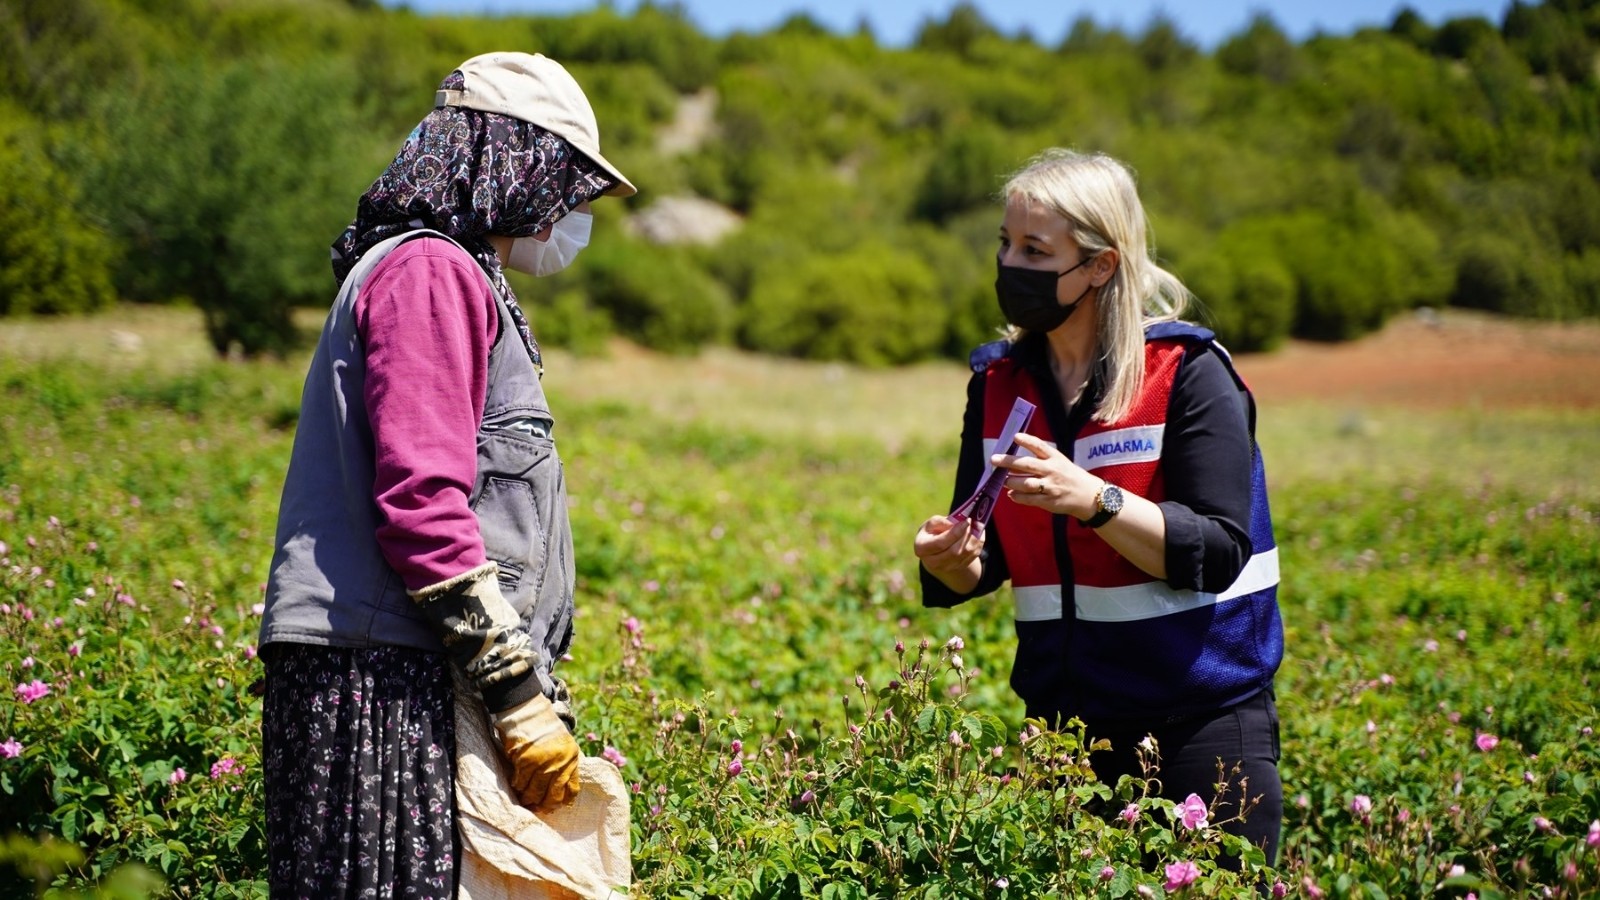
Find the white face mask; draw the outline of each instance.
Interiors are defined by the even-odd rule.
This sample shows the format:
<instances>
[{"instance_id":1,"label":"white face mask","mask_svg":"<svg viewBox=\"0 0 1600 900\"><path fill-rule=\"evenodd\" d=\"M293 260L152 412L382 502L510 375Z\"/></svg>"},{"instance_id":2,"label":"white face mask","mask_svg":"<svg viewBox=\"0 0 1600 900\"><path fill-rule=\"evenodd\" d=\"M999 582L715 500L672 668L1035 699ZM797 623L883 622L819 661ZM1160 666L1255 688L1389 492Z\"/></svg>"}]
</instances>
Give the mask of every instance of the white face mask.
<instances>
[{"instance_id":1,"label":"white face mask","mask_svg":"<svg viewBox=\"0 0 1600 900\"><path fill-rule=\"evenodd\" d=\"M592 228L592 213L573 211L554 223L548 240L541 240L533 236L519 237L514 240L505 264L512 269L534 276L546 276L554 274L568 267L589 241Z\"/></svg>"}]
</instances>

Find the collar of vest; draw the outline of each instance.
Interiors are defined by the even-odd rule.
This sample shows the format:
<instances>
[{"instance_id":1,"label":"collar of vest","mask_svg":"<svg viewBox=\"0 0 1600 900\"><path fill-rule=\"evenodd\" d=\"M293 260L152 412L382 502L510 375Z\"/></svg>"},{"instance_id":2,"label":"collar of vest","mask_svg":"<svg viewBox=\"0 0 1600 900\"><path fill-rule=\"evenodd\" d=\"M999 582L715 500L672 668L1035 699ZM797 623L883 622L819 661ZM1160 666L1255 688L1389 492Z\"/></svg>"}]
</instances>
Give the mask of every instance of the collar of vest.
<instances>
[{"instance_id":1,"label":"collar of vest","mask_svg":"<svg viewBox=\"0 0 1600 900\"><path fill-rule=\"evenodd\" d=\"M1145 327L1145 340L1186 340L1204 343L1215 343L1215 335L1213 331L1204 327L1183 321L1163 321L1150 324ZM1000 361L1011 356L1020 341L1009 339L1003 339L981 344L969 354L969 366L974 373L982 373Z\"/></svg>"}]
</instances>

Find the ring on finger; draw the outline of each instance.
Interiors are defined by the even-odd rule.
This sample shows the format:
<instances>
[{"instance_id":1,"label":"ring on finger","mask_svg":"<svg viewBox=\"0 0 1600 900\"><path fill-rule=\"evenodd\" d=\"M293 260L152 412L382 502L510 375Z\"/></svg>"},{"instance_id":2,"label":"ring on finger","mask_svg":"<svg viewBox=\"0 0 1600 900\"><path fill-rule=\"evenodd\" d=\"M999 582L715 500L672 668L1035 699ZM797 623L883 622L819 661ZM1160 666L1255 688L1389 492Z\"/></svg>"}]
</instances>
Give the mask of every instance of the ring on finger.
<instances>
[{"instance_id":1,"label":"ring on finger","mask_svg":"<svg viewBox=\"0 0 1600 900\"><path fill-rule=\"evenodd\" d=\"M1036 489L1033 493L1042 494L1046 492L1046 484L1045 480L1041 478L1036 480Z\"/></svg>"}]
</instances>

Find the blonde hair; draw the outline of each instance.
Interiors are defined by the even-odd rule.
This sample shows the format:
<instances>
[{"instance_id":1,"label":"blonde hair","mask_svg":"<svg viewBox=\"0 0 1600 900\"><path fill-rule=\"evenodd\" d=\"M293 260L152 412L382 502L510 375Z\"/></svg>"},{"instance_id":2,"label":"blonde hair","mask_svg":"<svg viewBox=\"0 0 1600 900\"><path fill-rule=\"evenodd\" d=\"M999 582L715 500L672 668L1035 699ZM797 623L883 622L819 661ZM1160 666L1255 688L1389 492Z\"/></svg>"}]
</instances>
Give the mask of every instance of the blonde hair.
<instances>
[{"instance_id":1,"label":"blonde hair","mask_svg":"<svg viewBox=\"0 0 1600 900\"><path fill-rule=\"evenodd\" d=\"M1065 220L1071 237L1088 257L1114 248L1120 257L1116 269L1097 294L1098 322L1097 342L1105 365L1106 391L1094 419L1107 424L1128 414L1144 374L1144 327L1151 322L1177 320L1193 297L1179 279L1156 264L1149 238L1145 212L1139 197L1133 172L1123 163L1102 153L1086 154L1054 147L1041 153L1009 178L1001 192L1003 200L1023 199L1050 209Z\"/></svg>"}]
</instances>

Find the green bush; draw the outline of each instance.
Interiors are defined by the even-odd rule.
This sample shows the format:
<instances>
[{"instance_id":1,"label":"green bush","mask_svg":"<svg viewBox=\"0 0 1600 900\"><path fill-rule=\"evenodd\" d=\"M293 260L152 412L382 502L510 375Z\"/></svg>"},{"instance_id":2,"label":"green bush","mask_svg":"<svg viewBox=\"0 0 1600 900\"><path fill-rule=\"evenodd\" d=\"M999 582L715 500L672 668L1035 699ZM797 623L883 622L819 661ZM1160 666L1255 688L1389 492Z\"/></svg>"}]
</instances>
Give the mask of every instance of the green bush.
<instances>
[{"instance_id":1,"label":"green bush","mask_svg":"<svg viewBox=\"0 0 1600 900\"><path fill-rule=\"evenodd\" d=\"M908 230L907 236L895 243L915 249L933 275L939 296L947 310L946 333L937 350L939 355L964 361L974 347L998 339L1007 324L999 308L994 289L995 270L994 258L999 210L988 206L950 219L941 227L926 225Z\"/></svg>"},{"instance_id":2,"label":"green bush","mask_svg":"<svg viewBox=\"0 0 1600 900\"><path fill-rule=\"evenodd\" d=\"M1561 318L1577 314L1580 304L1567 280L1569 271L1558 254L1524 233L1509 229L1500 233L1475 233L1464 236L1457 244L1458 269L1451 301L1453 305L1521 316ZM1584 270L1581 263L1570 269L1582 279Z\"/></svg>"},{"instance_id":3,"label":"green bush","mask_svg":"<svg viewBox=\"0 0 1600 900\"><path fill-rule=\"evenodd\" d=\"M1600 248L1591 248L1580 254L1570 254L1564 257L1566 281L1572 294L1573 310L1576 316L1600 316Z\"/></svg>"},{"instance_id":4,"label":"green bush","mask_svg":"<svg viewBox=\"0 0 1600 900\"><path fill-rule=\"evenodd\" d=\"M573 658L561 664L576 694L580 745L593 756L614 748L630 787L635 894L652 897L933 896L1163 897L1164 866L1190 860L1200 873L1181 897L1240 898L1261 884L1304 897L1543 896L1598 882L1600 747L1591 678L1600 668L1600 634L1590 602L1600 594L1600 524L1591 477L1593 414L1370 412L1373 429L1343 432L1328 408L1263 410L1260 437L1272 460L1288 654L1278 679L1287 821L1276 870L1216 871L1217 829L1187 830L1139 779L1103 785L1082 768L1088 734L1031 734L1004 679L1016 637L1006 594L947 611L919 607L906 530L944 499L956 442L954 412L941 440L907 440L899 448L810 429L918 404L929 380L884 399L882 377L839 366L783 366L803 403L781 433L735 424L746 411L654 413L633 400L552 398L562 417L581 599ZM289 435L272 423L298 393L303 364L266 360L171 373L72 360L35 364L0 356L0 790L0 874L1 895L30 897L36 872L58 896L144 897L144 886L113 894L145 868L167 881L162 897L260 897L264 854L252 640ZM675 381L613 387L612 397L675 396L708 376L686 365ZM959 392L960 367L925 372Z\"/></svg>"},{"instance_id":5,"label":"green bush","mask_svg":"<svg viewBox=\"0 0 1600 900\"><path fill-rule=\"evenodd\" d=\"M1182 269L1186 283L1198 299L1200 318L1216 332L1220 340L1234 352L1270 349L1288 337L1295 315L1297 281L1279 255L1281 251L1268 230L1248 225L1228 229L1214 244L1192 256Z\"/></svg>"},{"instance_id":6,"label":"green bush","mask_svg":"<svg viewBox=\"0 0 1600 900\"><path fill-rule=\"evenodd\" d=\"M678 96L657 70L642 64L597 64L575 63L567 67L591 99L608 159L613 148L646 148L655 138L656 129L672 118L676 110ZM634 180L632 169L623 169Z\"/></svg>"},{"instance_id":7,"label":"green bush","mask_svg":"<svg viewBox=\"0 0 1600 900\"><path fill-rule=\"evenodd\" d=\"M917 190L914 211L918 217L941 224L952 215L977 207L992 207L1007 174L1018 164L1000 130L981 121L958 123L933 150L932 158Z\"/></svg>"},{"instance_id":8,"label":"green bush","mask_svg":"<svg viewBox=\"0 0 1600 900\"><path fill-rule=\"evenodd\" d=\"M1378 328L1394 313L1421 305L1435 305L1448 296L1451 262L1433 229L1418 216L1396 212L1363 191L1355 189L1323 211L1309 211L1263 220L1264 233L1277 243L1279 257L1296 278L1293 334L1320 340L1350 339Z\"/></svg>"},{"instance_id":9,"label":"green bush","mask_svg":"<svg viewBox=\"0 0 1600 900\"><path fill-rule=\"evenodd\" d=\"M77 189L78 183L52 161L40 136L41 124L0 100L0 315L16 314L84 312L108 306L114 299L110 276L113 247L104 234L92 225Z\"/></svg>"},{"instance_id":10,"label":"green bush","mask_svg":"<svg viewBox=\"0 0 1600 900\"><path fill-rule=\"evenodd\" d=\"M682 8L671 5L643 4L631 16L621 16L611 7L603 7L587 14L560 18L546 17L535 20L542 44L527 49L546 53L559 61L611 65L637 63L647 65L681 93L691 92L709 84L715 76L717 60L716 45L691 22Z\"/></svg>"},{"instance_id":11,"label":"green bush","mask_svg":"<svg viewBox=\"0 0 1600 900\"><path fill-rule=\"evenodd\" d=\"M581 355L598 354L604 350L607 340L614 331L610 316L605 309L592 305L581 289L566 289L532 300L527 293L519 293L523 308L527 312L531 328L540 344L565 348Z\"/></svg>"},{"instance_id":12,"label":"green bush","mask_svg":"<svg viewBox=\"0 0 1600 900\"><path fill-rule=\"evenodd\" d=\"M916 256L880 244L870 243L833 257L808 257L795 266L775 265L759 270L743 313L741 332L745 344L753 349L813 359L844 360L874 365L901 363L925 357L938 347L945 333L948 311L936 301L936 286L929 270Z\"/></svg>"},{"instance_id":13,"label":"green bush","mask_svg":"<svg viewBox=\"0 0 1600 900\"><path fill-rule=\"evenodd\" d=\"M598 241L584 253L579 274L590 305L606 314L618 333L651 348L678 353L690 352L703 345L726 342L733 334L735 319L734 304L726 288L700 267L686 250L620 237Z\"/></svg>"}]
</instances>

